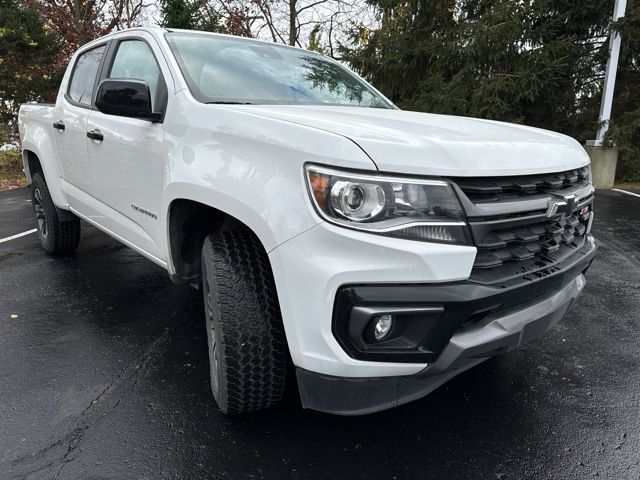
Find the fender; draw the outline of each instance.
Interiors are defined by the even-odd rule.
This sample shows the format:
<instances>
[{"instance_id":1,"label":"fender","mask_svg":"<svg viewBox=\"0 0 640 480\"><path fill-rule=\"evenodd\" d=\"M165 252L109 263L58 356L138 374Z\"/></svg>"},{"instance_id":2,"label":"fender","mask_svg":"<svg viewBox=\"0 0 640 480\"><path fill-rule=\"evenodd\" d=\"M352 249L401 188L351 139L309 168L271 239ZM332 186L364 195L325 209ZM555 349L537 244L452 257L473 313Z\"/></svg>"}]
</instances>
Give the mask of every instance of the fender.
<instances>
[{"instance_id":1,"label":"fender","mask_svg":"<svg viewBox=\"0 0 640 480\"><path fill-rule=\"evenodd\" d=\"M375 170L375 164L357 145L343 136L290 122L274 119L235 108L216 107L197 103L183 95L179 100L189 106L189 118L177 110L165 124L166 133L163 159L166 175L161 207L165 245L158 245L162 251L170 252L169 212L172 202L179 199L194 201L219 210L243 223L257 235L267 252L322 222L311 203L304 175L304 163L340 165L346 168ZM176 273L170 261L169 273Z\"/></svg>"},{"instance_id":2,"label":"fender","mask_svg":"<svg viewBox=\"0 0 640 480\"><path fill-rule=\"evenodd\" d=\"M54 141L46 130L43 125L31 125L27 127L28 131L23 135L22 152L22 157L24 170L29 186L32 182L32 172L30 171L28 157L30 152L35 155L38 159L42 168L52 199L56 207L63 210L69 210L69 203L64 194L60 180L62 176L58 163ZM28 139L36 139L35 143Z\"/></svg>"},{"instance_id":3,"label":"fender","mask_svg":"<svg viewBox=\"0 0 640 480\"><path fill-rule=\"evenodd\" d=\"M266 210L260 211L253 207L224 192L211 187L184 182L173 182L165 188L163 203L163 225L165 245L159 246L163 251L170 252L170 221L169 217L172 203L176 200L190 200L219 210L243 223L255 233L262 243L267 252L289 239L311 228L322 221L307 212L306 199L296 201L297 208L292 208L289 216L282 215L279 206L267 206ZM167 253L167 266L169 273L174 274L175 270L170 253ZM256 195L260 195L260 191L255 191Z\"/></svg>"}]
</instances>

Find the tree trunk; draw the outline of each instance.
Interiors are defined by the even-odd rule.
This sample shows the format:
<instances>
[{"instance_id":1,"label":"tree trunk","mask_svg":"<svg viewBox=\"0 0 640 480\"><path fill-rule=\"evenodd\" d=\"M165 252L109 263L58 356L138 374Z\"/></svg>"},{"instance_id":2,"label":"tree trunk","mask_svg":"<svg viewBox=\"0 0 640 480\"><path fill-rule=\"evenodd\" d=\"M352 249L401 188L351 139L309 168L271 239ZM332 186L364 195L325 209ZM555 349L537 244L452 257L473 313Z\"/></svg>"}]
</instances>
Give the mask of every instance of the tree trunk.
<instances>
[{"instance_id":1,"label":"tree trunk","mask_svg":"<svg viewBox=\"0 0 640 480\"><path fill-rule=\"evenodd\" d=\"M297 27L296 29L297 11L296 6L297 0L289 0L289 45L295 46L297 42Z\"/></svg>"}]
</instances>

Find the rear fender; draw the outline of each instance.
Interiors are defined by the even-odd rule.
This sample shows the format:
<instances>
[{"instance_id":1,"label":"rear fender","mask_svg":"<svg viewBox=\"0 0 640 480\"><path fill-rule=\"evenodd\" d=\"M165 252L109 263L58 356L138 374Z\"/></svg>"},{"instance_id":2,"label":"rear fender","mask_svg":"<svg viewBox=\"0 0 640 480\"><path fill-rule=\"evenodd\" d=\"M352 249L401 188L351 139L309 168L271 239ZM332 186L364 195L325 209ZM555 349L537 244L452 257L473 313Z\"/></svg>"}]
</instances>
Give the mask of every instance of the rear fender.
<instances>
[{"instance_id":1,"label":"rear fender","mask_svg":"<svg viewBox=\"0 0 640 480\"><path fill-rule=\"evenodd\" d=\"M59 208L65 210L69 210L69 204L62 189L62 174L57 159L57 153L55 147L55 143L50 132L45 129L43 125L33 125L27 127L23 135L22 149L22 156L24 171L29 185L31 184L34 172L31 172L29 161L29 155L35 155L40 163L50 194L55 205Z\"/></svg>"}]
</instances>

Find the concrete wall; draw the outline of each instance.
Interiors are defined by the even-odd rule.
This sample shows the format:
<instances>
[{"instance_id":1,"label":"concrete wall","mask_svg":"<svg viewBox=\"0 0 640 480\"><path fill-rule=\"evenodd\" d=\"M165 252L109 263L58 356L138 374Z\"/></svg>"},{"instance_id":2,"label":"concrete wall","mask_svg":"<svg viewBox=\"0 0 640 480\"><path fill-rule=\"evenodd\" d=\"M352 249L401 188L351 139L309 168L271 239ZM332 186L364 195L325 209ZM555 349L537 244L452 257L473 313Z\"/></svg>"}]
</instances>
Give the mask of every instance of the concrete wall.
<instances>
[{"instance_id":1,"label":"concrete wall","mask_svg":"<svg viewBox=\"0 0 640 480\"><path fill-rule=\"evenodd\" d=\"M585 148L591 159L591 166L593 182L595 188L610 188L614 185L618 154L618 148L613 147L591 146L586 146Z\"/></svg>"}]
</instances>

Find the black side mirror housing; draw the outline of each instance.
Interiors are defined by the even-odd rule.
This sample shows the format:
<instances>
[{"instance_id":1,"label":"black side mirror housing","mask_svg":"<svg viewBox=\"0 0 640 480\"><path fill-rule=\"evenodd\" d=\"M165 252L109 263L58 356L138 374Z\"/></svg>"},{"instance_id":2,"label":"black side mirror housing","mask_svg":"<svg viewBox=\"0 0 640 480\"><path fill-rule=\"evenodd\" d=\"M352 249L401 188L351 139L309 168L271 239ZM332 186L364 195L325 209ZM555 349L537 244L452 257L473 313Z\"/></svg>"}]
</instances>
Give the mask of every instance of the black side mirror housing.
<instances>
[{"instance_id":1,"label":"black side mirror housing","mask_svg":"<svg viewBox=\"0 0 640 480\"><path fill-rule=\"evenodd\" d=\"M98 110L104 114L128 117L148 120L154 122L159 122L162 117L162 113L153 113L150 90L148 84L142 80L124 79L105 79L100 84L97 91L95 105Z\"/></svg>"}]
</instances>

